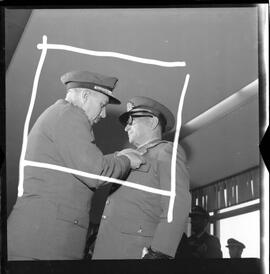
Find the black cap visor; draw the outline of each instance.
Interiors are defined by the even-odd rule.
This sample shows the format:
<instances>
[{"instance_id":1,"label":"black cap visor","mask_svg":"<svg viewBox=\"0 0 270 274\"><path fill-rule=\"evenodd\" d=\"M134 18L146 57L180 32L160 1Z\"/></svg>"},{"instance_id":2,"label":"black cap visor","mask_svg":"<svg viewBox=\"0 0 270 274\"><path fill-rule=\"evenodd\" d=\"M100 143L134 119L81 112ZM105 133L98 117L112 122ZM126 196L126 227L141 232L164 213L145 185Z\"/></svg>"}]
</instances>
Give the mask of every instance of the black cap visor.
<instances>
[{"instance_id":1,"label":"black cap visor","mask_svg":"<svg viewBox=\"0 0 270 274\"><path fill-rule=\"evenodd\" d=\"M135 110L132 110L128 112L126 112L119 116L119 120L122 125L125 126L126 126L127 123L130 116L133 115L142 115L142 117L145 113L145 115L150 114L154 116L157 116L157 114L152 112L153 111L148 110L144 110L138 109L139 110L133 109Z\"/></svg>"}]
</instances>

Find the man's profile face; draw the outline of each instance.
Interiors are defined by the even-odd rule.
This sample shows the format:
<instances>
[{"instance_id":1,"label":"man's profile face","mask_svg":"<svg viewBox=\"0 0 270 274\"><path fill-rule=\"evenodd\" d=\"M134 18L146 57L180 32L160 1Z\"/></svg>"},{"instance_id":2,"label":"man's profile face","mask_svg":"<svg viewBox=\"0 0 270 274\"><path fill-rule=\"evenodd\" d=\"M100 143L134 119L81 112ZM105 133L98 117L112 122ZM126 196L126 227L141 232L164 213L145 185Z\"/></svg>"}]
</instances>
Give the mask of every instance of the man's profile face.
<instances>
[{"instance_id":1,"label":"man's profile face","mask_svg":"<svg viewBox=\"0 0 270 274\"><path fill-rule=\"evenodd\" d=\"M88 119L92 125L99 122L101 118L105 118L106 116L106 105L108 104L109 100L108 96L98 92L91 92L93 93L88 93L88 94L84 102L83 108L88 118Z\"/></svg>"},{"instance_id":2,"label":"man's profile face","mask_svg":"<svg viewBox=\"0 0 270 274\"><path fill-rule=\"evenodd\" d=\"M241 247L237 246L230 246L229 249L229 253L231 258L241 258L241 257L243 250Z\"/></svg>"},{"instance_id":3,"label":"man's profile face","mask_svg":"<svg viewBox=\"0 0 270 274\"><path fill-rule=\"evenodd\" d=\"M134 145L138 147L139 146L147 141L146 139L148 135L150 129L149 126L149 119L152 119L149 117L132 117L132 123L126 125L125 130L128 134L129 142Z\"/></svg>"}]
</instances>

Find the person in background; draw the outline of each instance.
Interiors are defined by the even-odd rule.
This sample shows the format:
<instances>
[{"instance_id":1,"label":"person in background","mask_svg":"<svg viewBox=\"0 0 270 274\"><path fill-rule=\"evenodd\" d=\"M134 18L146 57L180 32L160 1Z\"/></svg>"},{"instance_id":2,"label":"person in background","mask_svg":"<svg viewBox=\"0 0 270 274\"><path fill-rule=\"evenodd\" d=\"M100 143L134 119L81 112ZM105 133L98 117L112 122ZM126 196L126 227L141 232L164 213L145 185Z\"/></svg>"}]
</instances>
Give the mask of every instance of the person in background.
<instances>
[{"instance_id":1,"label":"person in background","mask_svg":"<svg viewBox=\"0 0 270 274\"><path fill-rule=\"evenodd\" d=\"M227 240L227 246L225 247L228 247L229 251L230 258L241 258L243 250L245 247L245 245L239 241L236 240L232 238L231 238Z\"/></svg>"},{"instance_id":2,"label":"person in background","mask_svg":"<svg viewBox=\"0 0 270 274\"><path fill-rule=\"evenodd\" d=\"M199 206L195 206L189 215L191 219L191 227L192 235L188 238L185 233L177 250L176 258L182 259L185 258L222 258L222 254L220 242L218 238L210 234L206 231L208 226L210 217L207 211L203 209L203 208Z\"/></svg>"},{"instance_id":3,"label":"person in background","mask_svg":"<svg viewBox=\"0 0 270 274\"><path fill-rule=\"evenodd\" d=\"M89 222L89 212L93 190L105 182L99 180L65 172L28 165L24 167L24 191L23 196L18 198L14 207L8 219L7 226L8 260L71 260L82 259ZM85 71L72 71L65 74L61 77L62 83L66 86L67 92L65 99L61 99L44 111L35 123L28 137L27 147L25 159L37 162L46 163L94 174L117 178L124 178L131 168L139 167L143 160L137 152L131 151L124 153L104 156L96 145L93 130L93 125L106 116L106 104L117 104L121 102L112 94L118 78Z\"/></svg>"},{"instance_id":4,"label":"person in background","mask_svg":"<svg viewBox=\"0 0 270 274\"><path fill-rule=\"evenodd\" d=\"M114 192L107 199L99 228L92 259L169 259L174 257L179 242L186 227L191 204L191 197L189 191L189 175L186 166L186 157L182 148L178 146L176 165L176 193L173 210L173 218L172 222L167 222L167 217L170 199L166 196L129 187L123 185ZM174 116L168 108L151 98L138 96L130 99L127 105L127 112L123 113L119 118L121 123L125 126L125 130L128 134L129 142L136 147L137 151L144 157L146 162L137 169L130 172L126 180L140 185L168 191L171 191L171 164L173 148L173 143L161 139L163 134L173 129L175 123Z\"/></svg>"}]
</instances>

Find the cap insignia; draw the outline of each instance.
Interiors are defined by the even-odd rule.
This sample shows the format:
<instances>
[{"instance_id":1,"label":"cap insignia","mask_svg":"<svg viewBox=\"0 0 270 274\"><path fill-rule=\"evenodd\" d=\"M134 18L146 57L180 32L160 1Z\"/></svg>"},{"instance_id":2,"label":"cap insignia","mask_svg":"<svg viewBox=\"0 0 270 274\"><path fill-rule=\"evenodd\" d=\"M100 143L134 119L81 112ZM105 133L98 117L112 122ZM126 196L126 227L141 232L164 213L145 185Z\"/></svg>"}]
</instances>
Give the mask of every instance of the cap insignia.
<instances>
[{"instance_id":1,"label":"cap insignia","mask_svg":"<svg viewBox=\"0 0 270 274\"><path fill-rule=\"evenodd\" d=\"M134 108L134 104L130 102L128 102L127 105L127 110L128 112Z\"/></svg>"},{"instance_id":2,"label":"cap insignia","mask_svg":"<svg viewBox=\"0 0 270 274\"><path fill-rule=\"evenodd\" d=\"M94 89L97 90L102 91L106 93L107 94L112 95L112 92L109 90L99 86L97 86L95 84Z\"/></svg>"}]
</instances>

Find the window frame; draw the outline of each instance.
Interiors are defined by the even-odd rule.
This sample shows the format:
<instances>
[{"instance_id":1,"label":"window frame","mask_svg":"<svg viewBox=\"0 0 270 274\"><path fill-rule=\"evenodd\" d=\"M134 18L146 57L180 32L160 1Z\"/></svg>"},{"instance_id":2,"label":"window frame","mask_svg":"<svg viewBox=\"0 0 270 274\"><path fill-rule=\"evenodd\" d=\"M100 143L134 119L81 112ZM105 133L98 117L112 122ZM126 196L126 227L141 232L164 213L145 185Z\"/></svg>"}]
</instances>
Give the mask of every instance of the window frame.
<instances>
[{"instance_id":1,"label":"window frame","mask_svg":"<svg viewBox=\"0 0 270 274\"><path fill-rule=\"evenodd\" d=\"M220 238L220 220L228 218L233 217L252 212L259 210L261 216L261 209L262 205L261 203L261 199L259 199L259 200L257 203L230 210L225 212L219 212L223 209L212 211L214 213L210 216L210 220L209 222L211 225L212 223L214 228L213 230L216 237ZM246 203L252 201L251 199L250 201L243 202L242 204ZM260 223L260 231L261 229L261 221ZM234 205L230 207L234 207L236 205ZM228 209L229 209L229 207L225 208ZM241 204L237 204L240 205L242 205ZM253 199L256 200L258 199Z\"/></svg>"}]
</instances>

